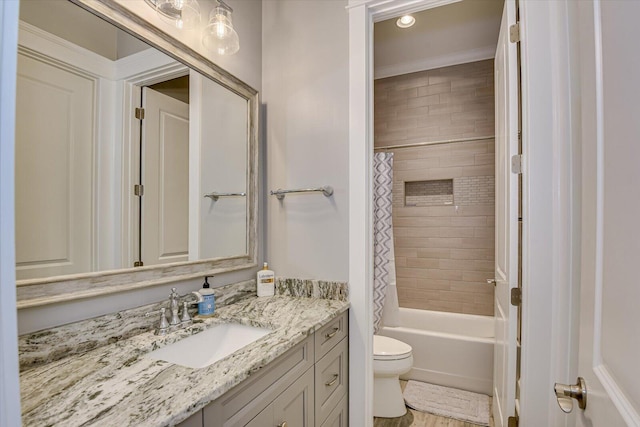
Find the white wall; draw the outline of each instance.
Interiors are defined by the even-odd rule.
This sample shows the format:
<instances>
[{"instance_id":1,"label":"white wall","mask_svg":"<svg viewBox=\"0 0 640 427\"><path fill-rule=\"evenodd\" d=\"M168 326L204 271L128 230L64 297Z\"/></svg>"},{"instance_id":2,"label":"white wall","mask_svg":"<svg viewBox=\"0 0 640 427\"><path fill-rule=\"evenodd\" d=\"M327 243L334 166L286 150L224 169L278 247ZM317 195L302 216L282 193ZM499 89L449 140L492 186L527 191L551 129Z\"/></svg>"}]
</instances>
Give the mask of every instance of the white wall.
<instances>
[{"instance_id":1,"label":"white wall","mask_svg":"<svg viewBox=\"0 0 640 427\"><path fill-rule=\"evenodd\" d=\"M290 0L264 0L263 5L263 102L265 106L266 146L266 190L286 189L332 185L335 194L328 199L320 193L289 195L281 202L274 196L267 196L266 259L278 276L347 281L348 277L348 73L349 60L348 37L348 17L345 0L300 1Z\"/></svg>"},{"instance_id":2,"label":"white wall","mask_svg":"<svg viewBox=\"0 0 640 427\"><path fill-rule=\"evenodd\" d=\"M197 279L189 281L180 282L124 293L80 300L59 304L20 310L18 312L18 332L21 334L85 319L162 300L168 297L171 287L176 286L181 294L200 288L203 280ZM257 89L261 89L262 41L262 9L260 0L228 0L229 5L234 9L234 23L240 36L240 52L229 58L214 57L214 54L207 54L211 60ZM129 8L146 18L154 25L175 35L176 31L158 18L157 14L142 0L117 0ZM212 283L215 287L255 277L255 268L216 276ZM195 50L205 53L200 41L199 31L192 34L178 33L177 37ZM262 220L258 225L258 261L262 260ZM207 17L213 0L202 0L203 16ZM260 213L264 209L261 204ZM3 209L7 206L3 202Z\"/></svg>"},{"instance_id":3,"label":"white wall","mask_svg":"<svg viewBox=\"0 0 640 427\"><path fill-rule=\"evenodd\" d=\"M28 0L20 0L20 19L46 31L80 46L111 60L117 60L117 28L68 1L60 0L50 1Z\"/></svg>"}]
</instances>

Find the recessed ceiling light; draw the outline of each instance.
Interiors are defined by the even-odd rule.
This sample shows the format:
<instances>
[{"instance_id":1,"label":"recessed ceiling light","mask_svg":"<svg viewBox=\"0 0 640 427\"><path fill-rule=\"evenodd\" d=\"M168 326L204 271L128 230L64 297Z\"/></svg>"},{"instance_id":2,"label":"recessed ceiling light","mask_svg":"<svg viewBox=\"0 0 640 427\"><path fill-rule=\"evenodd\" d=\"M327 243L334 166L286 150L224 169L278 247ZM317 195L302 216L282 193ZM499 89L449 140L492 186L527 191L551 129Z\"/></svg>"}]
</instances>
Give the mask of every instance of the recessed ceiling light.
<instances>
[{"instance_id":1,"label":"recessed ceiling light","mask_svg":"<svg viewBox=\"0 0 640 427\"><path fill-rule=\"evenodd\" d=\"M409 15L405 15L401 17L396 21L396 25L401 28L408 28L414 25L415 23L415 19L413 16Z\"/></svg>"}]
</instances>

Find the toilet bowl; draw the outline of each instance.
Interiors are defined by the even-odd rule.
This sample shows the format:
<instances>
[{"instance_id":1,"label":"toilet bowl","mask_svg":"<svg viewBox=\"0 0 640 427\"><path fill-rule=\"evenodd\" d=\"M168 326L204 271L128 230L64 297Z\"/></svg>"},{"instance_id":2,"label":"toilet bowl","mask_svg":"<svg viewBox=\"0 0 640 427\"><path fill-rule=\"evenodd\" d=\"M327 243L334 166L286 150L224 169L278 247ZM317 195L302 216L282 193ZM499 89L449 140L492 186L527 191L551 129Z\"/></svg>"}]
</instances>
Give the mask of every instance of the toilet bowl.
<instances>
[{"instance_id":1,"label":"toilet bowl","mask_svg":"<svg viewBox=\"0 0 640 427\"><path fill-rule=\"evenodd\" d=\"M373 364L374 376L374 417L393 418L403 416L406 412L406 408L399 380L399 376L409 371L412 367L413 363L412 350L411 346L403 342L389 337L374 335L374 360Z\"/></svg>"}]
</instances>

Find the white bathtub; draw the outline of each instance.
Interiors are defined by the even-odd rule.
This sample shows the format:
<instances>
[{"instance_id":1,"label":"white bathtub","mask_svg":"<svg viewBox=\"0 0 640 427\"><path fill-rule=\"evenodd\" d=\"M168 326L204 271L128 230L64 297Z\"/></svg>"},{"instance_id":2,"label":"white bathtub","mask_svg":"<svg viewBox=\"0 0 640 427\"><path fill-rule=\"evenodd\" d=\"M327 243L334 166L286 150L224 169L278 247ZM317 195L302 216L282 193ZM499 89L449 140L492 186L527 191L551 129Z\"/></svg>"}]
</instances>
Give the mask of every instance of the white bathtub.
<instances>
[{"instance_id":1,"label":"white bathtub","mask_svg":"<svg viewBox=\"0 0 640 427\"><path fill-rule=\"evenodd\" d=\"M492 395L493 385L494 317L470 315L404 308L400 308L400 327L383 326L377 334L398 339L410 345L413 350L414 366L410 372L401 377L475 392Z\"/></svg>"}]
</instances>

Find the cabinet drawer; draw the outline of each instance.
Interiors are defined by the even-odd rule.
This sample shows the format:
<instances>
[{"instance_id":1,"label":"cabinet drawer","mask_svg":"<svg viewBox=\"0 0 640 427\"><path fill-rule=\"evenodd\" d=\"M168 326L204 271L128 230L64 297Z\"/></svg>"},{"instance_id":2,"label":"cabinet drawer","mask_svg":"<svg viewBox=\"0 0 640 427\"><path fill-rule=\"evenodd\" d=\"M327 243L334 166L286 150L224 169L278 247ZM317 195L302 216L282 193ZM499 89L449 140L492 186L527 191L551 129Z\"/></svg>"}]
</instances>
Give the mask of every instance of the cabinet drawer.
<instances>
[{"instance_id":1,"label":"cabinet drawer","mask_svg":"<svg viewBox=\"0 0 640 427\"><path fill-rule=\"evenodd\" d=\"M348 388L348 339L343 339L320 360L316 363L315 370L315 407L317 424L320 425L324 422L334 409L346 395Z\"/></svg>"},{"instance_id":2,"label":"cabinet drawer","mask_svg":"<svg viewBox=\"0 0 640 427\"><path fill-rule=\"evenodd\" d=\"M348 334L348 312L346 312L341 315L323 327L315 333L315 361L319 360Z\"/></svg>"},{"instance_id":3,"label":"cabinet drawer","mask_svg":"<svg viewBox=\"0 0 640 427\"><path fill-rule=\"evenodd\" d=\"M255 377L248 379L203 409L204 427L221 427L245 425L252 419L306 371L313 366L314 340L310 337L267 366L263 372L256 373Z\"/></svg>"}]
</instances>

